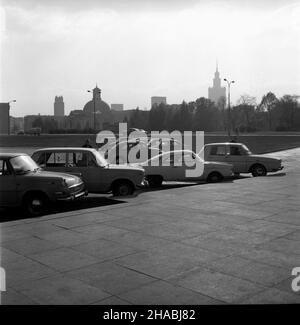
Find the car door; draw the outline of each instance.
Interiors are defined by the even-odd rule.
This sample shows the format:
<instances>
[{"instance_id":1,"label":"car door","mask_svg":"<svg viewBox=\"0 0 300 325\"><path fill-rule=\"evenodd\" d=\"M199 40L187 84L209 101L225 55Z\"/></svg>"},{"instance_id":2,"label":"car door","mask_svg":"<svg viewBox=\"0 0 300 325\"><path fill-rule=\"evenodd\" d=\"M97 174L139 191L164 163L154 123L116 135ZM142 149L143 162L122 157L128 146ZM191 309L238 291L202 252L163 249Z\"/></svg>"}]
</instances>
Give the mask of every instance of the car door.
<instances>
[{"instance_id":1,"label":"car door","mask_svg":"<svg viewBox=\"0 0 300 325\"><path fill-rule=\"evenodd\" d=\"M17 187L16 176L13 174L11 169L6 159L0 159L0 205L3 206L15 206L17 203Z\"/></svg>"},{"instance_id":2,"label":"car door","mask_svg":"<svg viewBox=\"0 0 300 325\"><path fill-rule=\"evenodd\" d=\"M72 152L68 152L67 165L66 172L77 175L81 175L86 187L89 192L102 192L106 190L107 185L108 181L106 178L105 168L98 165L95 157L92 152L86 151L76 151Z\"/></svg>"},{"instance_id":3,"label":"car door","mask_svg":"<svg viewBox=\"0 0 300 325\"><path fill-rule=\"evenodd\" d=\"M163 170L164 176L164 180L168 181L183 181L185 178L185 167L182 162L181 157L181 153L179 154L170 153L162 156L162 163L161 167Z\"/></svg>"},{"instance_id":4,"label":"car door","mask_svg":"<svg viewBox=\"0 0 300 325\"><path fill-rule=\"evenodd\" d=\"M242 173L247 172L246 167L247 163L246 162L246 158L242 149L241 146L232 144L233 145L229 144L231 145L228 145L228 152L226 158L226 162L227 162L233 165L233 169L234 173Z\"/></svg>"}]
</instances>

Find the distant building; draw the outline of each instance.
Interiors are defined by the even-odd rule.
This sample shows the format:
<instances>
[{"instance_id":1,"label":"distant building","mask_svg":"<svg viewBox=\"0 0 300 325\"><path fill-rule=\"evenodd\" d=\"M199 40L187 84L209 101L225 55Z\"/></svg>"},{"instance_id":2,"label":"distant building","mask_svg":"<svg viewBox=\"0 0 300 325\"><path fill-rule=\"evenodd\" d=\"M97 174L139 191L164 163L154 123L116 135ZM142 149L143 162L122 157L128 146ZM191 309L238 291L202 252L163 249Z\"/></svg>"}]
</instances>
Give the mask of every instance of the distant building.
<instances>
[{"instance_id":1,"label":"distant building","mask_svg":"<svg viewBox=\"0 0 300 325\"><path fill-rule=\"evenodd\" d=\"M10 116L10 130L11 134L15 134L19 132L24 130L24 118L22 117L14 117Z\"/></svg>"},{"instance_id":2,"label":"distant building","mask_svg":"<svg viewBox=\"0 0 300 325\"><path fill-rule=\"evenodd\" d=\"M153 96L152 98L151 96L151 108L153 105L166 104L167 104L167 100L166 97Z\"/></svg>"},{"instance_id":3,"label":"distant building","mask_svg":"<svg viewBox=\"0 0 300 325\"><path fill-rule=\"evenodd\" d=\"M64 110L64 105L63 96L55 96L54 109L54 116L63 116L65 115Z\"/></svg>"},{"instance_id":4,"label":"distant building","mask_svg":"<svg viewBox=\"0 0 300 325\"><path fill-rule=\"evenodd\" d=\"M111 104L111 110L116 111L123 111L124 109L124 105L122 104Z\"/></svg>"},{"instance_id":5,"label":"distant building","mask_svg":"<svg viewBox=\"0 0 300 325\"><path fill-rule=\"evenodd\" d=\"M0 134L5 134L9 135L10 133L10 122L9 111L10 107L9 103L0 103Z\"/></svg>"},{"instance_id":6,"label":"distant building","mask_svg":"<svg viewBox=\"0 0 300 325\"><path fill-rule=\"evenodd\" d=\"M90 132L113 128L120 122L129 121L131 115L134 110L124 110L123 104L116 104L108 105L101 97L101 90L96 86L93 90L93 98L86 103L82 109L74 109L66 116L64 116L63 100L62 96L55 96L54 112L54 116L46 115L28 115L24 117L24 131L28 133L33 128L40 127L43 133L53 133L57 130L59 132L63 131L70 132L76 132L81 131L86 132Z\"/></svg>"},{"instance_id":7,"label":"distant building","mask_svg":"<svg viewBox=\"0 0 300 325\"><path fill-rule=\"evenodd\" d=\"M213 81L213 87L209 87L208 90L208 99L209 99L216 104L218 104L220 101L221 100L225 101L226 97L226 89L225 87L221 87L221 80L220 75L218 70L218 66L217 66Z\"/></svg>"}]
</instances>

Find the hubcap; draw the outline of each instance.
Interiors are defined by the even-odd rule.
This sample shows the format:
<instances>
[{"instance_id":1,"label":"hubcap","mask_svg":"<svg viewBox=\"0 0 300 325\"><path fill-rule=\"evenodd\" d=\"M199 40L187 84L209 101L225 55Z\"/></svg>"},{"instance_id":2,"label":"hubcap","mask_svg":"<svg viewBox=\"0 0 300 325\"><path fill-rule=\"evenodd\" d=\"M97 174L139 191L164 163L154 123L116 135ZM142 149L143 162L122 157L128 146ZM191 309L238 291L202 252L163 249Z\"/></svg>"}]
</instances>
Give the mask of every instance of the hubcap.
<instances>
[{"instance_id":1,"label":"hubcap","mask_svg":"<svg viewBox=\"0 0 300 325\"><path fill-rule=\"evenodd\" d=\"M38 198L34 198L31 202L30 204L30 208L32 212L36 212L38 213L42 210L43 206L43 202L39 199Z\"/></svg>"},{"instance_id":2,"label":"hubcap","mask_svg":"<svg viewBox=\"0 0 300 325\"><path fill-rule=\"evenodd\" d=\"M258 175L263 175L264 172L262 168L257 168L257 170L256 170Z\"/></svg>"},{"instance_id":3,"label":"hubcap","mask_svg":"<svg viewBox=\"0 0 300 325\"><path fill-rule=\"evenodd\" d=\"M126 185L122 185L121 187L120 185L119 191L120 195L128 195L128 191L129 193L128 188Z\"/></svg>"}]
</instances>

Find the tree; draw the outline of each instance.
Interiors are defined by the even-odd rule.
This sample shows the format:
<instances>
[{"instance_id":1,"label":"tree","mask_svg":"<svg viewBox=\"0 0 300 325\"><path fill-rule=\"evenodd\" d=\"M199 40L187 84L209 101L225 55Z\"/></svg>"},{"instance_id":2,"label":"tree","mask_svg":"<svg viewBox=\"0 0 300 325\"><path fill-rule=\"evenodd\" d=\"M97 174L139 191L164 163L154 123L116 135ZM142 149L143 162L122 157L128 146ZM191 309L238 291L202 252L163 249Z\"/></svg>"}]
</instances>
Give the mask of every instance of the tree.
<instances>
[{"instance_id":1,"label":"tree","mask_svg":"<svg viewBox=\"0 0 300 325\"><path fill-rule=\"evenodd\" d=\"M282 130L294 130L296 125L296 120L295 118L297 114L297 110L299 110L299 106L297 101L298 97L299 96L293 95L285 95L278 101L277 105L277 109L280 111L279 116L279 129Z\"/></svg>"},{"instance_id":2,"label":"tree","mask_svg":"<svg viewBox=\"0 0 300 325\"><path fill-rule=\"evenodd\" d=\"M150 111L149 116L149 124L150 130L156 131L160 131L164 130L165 126L166 109L166 105L162 103L158 105L153 105Z\"/></svg>"},{"instance_id":3,"label":"tree","mask_svg":"<svg viewBox=\"0 0 300 325\"><path fill-rule=\"evenodd\" d=\"M237 103L239 104L235 108L238 113L239 117L238 121L234 119L233 125L236 130L240 129L241 128L246 130L244 131L250 132L256 130L256 128L254 124L255 118L255 116L256 98L251 96L247 94L243 94L239 99Z\"/></svg>"},{"instance_id":4,"label":"tree","mask_svg":"<svg viewBox=\"0 0 300 325\"><path fill-rule=\"evenodd\" d=\"M260 104L259 105L259 109L263 111L268 113L268 127L270 131L272 128L272 111L276 106L278 102L278 100L274 93L270 92L267 93L267 94L263 96Z\"/></svg>"}]
</instances>

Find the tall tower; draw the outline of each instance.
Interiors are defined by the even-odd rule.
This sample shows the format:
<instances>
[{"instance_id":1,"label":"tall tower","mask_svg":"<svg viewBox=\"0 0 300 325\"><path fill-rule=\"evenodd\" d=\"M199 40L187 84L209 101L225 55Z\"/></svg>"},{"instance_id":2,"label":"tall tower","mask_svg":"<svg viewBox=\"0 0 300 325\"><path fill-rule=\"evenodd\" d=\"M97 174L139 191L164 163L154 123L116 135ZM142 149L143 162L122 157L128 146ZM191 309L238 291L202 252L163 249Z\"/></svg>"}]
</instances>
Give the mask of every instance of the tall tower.
<instances>
[{"instance_id":1,"label":"tall tower","mask_svg":"<svg viewBox=\"0 0 300 325\"><path fill-rule=\"evenodd\" d=\"M218 69L218 63L216 66L216 70L214 76L213 83L213 87L209 87L208 90L208 98L216 104L218 104L221 99L226 100L226 89L225 87L221 87L221 80L220 75Z\"/></svg>"},{"instance_id":2,"label":"tall tower","mask_svg":"<svg viewBox=\"0 0 300 325\"><path fill-rule=\"evenodd\" d=\"M54 109L54 116L64 116L64 105L63 96L55 96Z\"/></svg>"}]
</instances>

